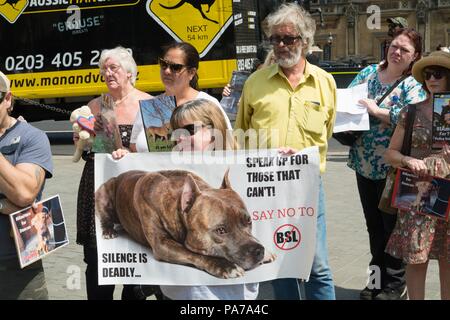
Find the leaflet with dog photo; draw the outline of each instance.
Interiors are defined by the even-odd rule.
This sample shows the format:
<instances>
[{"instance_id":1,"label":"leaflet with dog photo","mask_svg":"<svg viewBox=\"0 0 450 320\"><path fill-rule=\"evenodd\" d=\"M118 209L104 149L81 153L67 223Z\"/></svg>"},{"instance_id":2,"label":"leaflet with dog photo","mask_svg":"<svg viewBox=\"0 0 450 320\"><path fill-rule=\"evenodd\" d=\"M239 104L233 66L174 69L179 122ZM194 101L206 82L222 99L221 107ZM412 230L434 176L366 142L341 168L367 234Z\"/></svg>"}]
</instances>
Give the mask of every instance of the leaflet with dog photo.
<instances>
[{"instance_id":1,"label":"leaflet with dog photo","mask_svg":"<svg viewBox=\"0 0 450 320\"><path fill-rule=\"evenodd\" d=\"M147 142L149 152L156 152L171 151L176 143L171 140L171 135L170 118L173 111L176 107L176 100L174 96L167 96L162 94L152 99L140 101L140 109Z\"/></svg>"},{"instance_id":2,"label":"leaflet with dog photo","mask_svg":"<svg viewBox=\"0 0 450 320\"><path fill-rule=\"evenodd\" d=\"M450 180L448 179L428 175L420 177L414 174L412 171L400 168L397 172L392 201L392 206L402 210L407 210L422 214L428 215L439 219L448 220L450 207L449 208L450 190Z\"/></svg>"},{"instance_id":3,"label":"leaflet with dog photo","mask_svg":"<svg viewBox=\"0 0 450 320\"><path fill-rule=\"evenodd\" d=\"M433 110L432 133L432 141L434 149L438 149L442 148L443 144L450 143L450 92L443 93L437 93L433 95Z\"/></svg>"},{"instance_id":4,"label":"leaflet with dog photo","mask_svg":"<svg viewBox=\"0 0 450 320\"><path fill-rule=\"evenodd\" d=\"M123 148L119 129L114 111L115 103L110 95L106 94L102 94L101 98L101 102L102 106L100 113L100 117L102 122L102 131L97 131L93 142L92 151L99 153L111 153L115 150Z\"/></svg>"},{"instance_id":5,"label":"leaflet with dog photo","mask_svg":"<svg viewBox=\"0 0 450 320\"><path fill-rule=\"evenodd\" d=\"M291 157L281 156L277 150L260 150L208 153L133 153L115 162L109 155L100 154L95 156L95 191L96 229L99 265L99 284L217 285L259 282L279 278L291 278L308 279L314 257L316 221L319 187L319 155L317 147L310 147Z\"/></svg>"},{"instance_id":6,"label":"leaflet with dog photo","mask_svg":"<svg viewBox=\"0 0 450 320\"><path fill-rule=\"evenodd\" d=\"M36 204L37 208L33 208L29 207L10 215L10 219L21 268L23 268L29 265L60 248L69 244L66 227L59 196L57 195L48 199L42 201Z\"/></svg>"}]
</instances>

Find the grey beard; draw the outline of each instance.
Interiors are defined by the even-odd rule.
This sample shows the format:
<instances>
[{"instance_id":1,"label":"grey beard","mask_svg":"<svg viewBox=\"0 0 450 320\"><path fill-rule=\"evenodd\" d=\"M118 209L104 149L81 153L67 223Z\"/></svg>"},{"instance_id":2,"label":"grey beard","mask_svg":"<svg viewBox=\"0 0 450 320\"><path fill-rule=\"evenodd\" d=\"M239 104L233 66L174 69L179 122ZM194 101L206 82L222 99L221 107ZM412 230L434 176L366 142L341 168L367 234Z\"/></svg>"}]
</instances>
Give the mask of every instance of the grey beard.
<instances>
[{"instance_id":1,"label":"grey beard","mask_svg":"<svg viewBox=\"0 0 450 320\"><path fill-rule=\"evenodd\" d=\"M276 61L281 67L286 68L290 68L297 64L300 60L302 51L300 49L299 51L292 55L291 57L287 58L276 58Z\"/></svg>"}]
</instances>

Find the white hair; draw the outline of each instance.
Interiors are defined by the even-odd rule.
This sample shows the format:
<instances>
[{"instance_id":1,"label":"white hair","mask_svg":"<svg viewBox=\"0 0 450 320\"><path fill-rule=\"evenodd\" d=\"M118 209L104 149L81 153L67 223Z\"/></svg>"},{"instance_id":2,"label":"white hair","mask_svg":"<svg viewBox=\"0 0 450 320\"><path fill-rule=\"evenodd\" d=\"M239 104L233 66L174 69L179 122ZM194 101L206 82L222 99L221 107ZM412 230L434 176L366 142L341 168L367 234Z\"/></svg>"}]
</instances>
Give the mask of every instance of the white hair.
<instances>
[{"instance_id":1,"label":"white hair","mask_svg":"<svg viewBox=\"0 0 450 320\"><path fill-rule=\"evenodd\" d=\"M131 77L130 81L133 86L135 85L137 74L137 67L136 63L131 54L128 50L120 46L112 49L106 49L102 51L100 57L99 61L99 65L100 69L103 69L105 63L109 58L113 58L113 59L118 61L118 62L125 71L131 73Z\"/></svg>"},{"instance_id":2,"label":"white hair","mask_svg":"<svg viewBox=\"0 0 450 320\"><path fill-rule=\"evenodd\" d=\"M316 23L309 13L305 11L302 7L295 3L286 3L288 4L283 4L274 12L270 14L267 18L267 24L269 36L273 34L273 28L277 26L288 25L293 25L294 27L302 38L303 43L306 45L302 52L304 56L309 53L314 42L314 36L316 29Z\"/></svg>"}]
</instances>

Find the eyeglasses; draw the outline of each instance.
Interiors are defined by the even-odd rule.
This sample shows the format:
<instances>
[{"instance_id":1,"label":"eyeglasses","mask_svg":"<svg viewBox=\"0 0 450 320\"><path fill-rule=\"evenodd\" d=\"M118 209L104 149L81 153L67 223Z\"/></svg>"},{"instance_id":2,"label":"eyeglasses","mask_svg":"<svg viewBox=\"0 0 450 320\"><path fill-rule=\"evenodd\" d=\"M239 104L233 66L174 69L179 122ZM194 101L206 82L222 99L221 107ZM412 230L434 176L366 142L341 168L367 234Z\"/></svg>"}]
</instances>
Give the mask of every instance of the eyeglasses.
<instances>
[{"instance_id":1,"label":"eyeglasses","mask_svg":"<svg viewBox=\"0 0 450 320\"><path fill-rule=\"evenodd\" d=\"M108 66L107 66L100 69L100 72L103 76L109 69L110 73L114 74L118 72L121 68L121 67L122 66L113 64Z\"/></svg>"},{"instance_id":2,"label":"eyeglasses","mask_svg":"<svg viewBox=\"0 0 450 320\"><path fill-rule=\"evenodd\" d=\"M287 46L292 45L294 44L296 40L302 39L302 37L300 36L286 36L282 37L277 35L273 35L269 37L269 40L272 45L279 45L282 41L283 43L283 44Z\"/></svg>"},{"instance_id":3,"label":"eyeglasses","mask_svg":"<svg viewBox=\"0 0 450 320\"><path fill-rule=\"evenodd\" d=\"M434 79L439 80L445 76L446 74L444 70L440 69L436 69L432 70L424 70L423 75L426 80L430 80L431 76L435 77L434 78Z\"/></svg>"},{"instance_id":4,"label":"eyeglasses","mask_svg":"<svg viewBox=\"0 0 450 320\"><path fill-rule=\"evenodd\" d=\"M180 73L185 66L186 68L186 65L180 64L172 63L161 58L159 58L159 64L162 70L166 70L168 67L172 73Z\"/></svg>"}]
</instances>

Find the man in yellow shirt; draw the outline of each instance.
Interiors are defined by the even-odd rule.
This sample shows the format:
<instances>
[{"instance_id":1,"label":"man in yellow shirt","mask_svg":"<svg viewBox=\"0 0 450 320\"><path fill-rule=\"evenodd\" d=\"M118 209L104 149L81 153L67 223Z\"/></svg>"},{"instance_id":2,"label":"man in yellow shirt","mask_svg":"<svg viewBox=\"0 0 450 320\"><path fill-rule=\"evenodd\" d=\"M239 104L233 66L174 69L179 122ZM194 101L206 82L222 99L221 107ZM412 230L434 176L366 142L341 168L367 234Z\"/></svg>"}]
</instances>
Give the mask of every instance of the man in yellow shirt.
<instances>
[{"instance_id":1,"label":"man in yellow shirt","mask_svg":"<svg viewBox=\"0 0 450 320\"><path fill-rule=\"evenodd\" d=\"M315 31L315 20L298 5L292 3L281 5L279 9L267 18L270 41L274 48L275 64L257 71L249 77L244 86L236 119L235 129L247 130L251 129L259 131L257 145L253 146L249 138L245 143L247 148L269 148L288 147L299 149L311 146L318 146L321 160L320 165L321 174L325 171L328 140L332 135L336 109L336 85L332 76L321 69L307 62L305 57L312 45ZM317 236L316 251L309 281L305 285L306 299L334 300L335 296L334 286L330 269L328 265L328 256L326 240L325 209L323 187L320 183L317 225ZM297 283L290 279L274 280L275 298L295 299L299 297ZM266 133L261 134L265 129Z\"/></svg>"}]
</instances>

